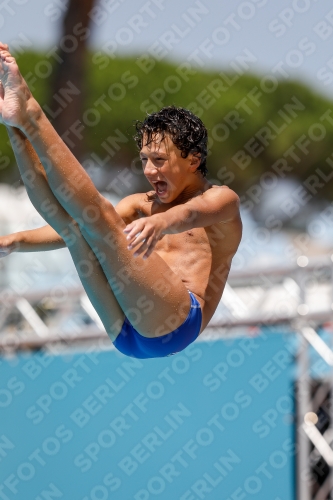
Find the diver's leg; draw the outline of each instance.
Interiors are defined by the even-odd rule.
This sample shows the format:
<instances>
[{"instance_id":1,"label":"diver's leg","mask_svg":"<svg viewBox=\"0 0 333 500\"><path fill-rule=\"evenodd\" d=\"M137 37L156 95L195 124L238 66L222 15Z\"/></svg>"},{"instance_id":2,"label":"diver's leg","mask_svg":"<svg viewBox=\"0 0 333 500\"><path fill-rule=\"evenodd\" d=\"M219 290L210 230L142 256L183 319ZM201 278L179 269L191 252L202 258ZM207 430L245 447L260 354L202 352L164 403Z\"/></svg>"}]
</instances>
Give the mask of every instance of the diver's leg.
<instances>
[{"instance_id":1,"label":"diver's leg","mask_svg":"<svg viewBox=\"0 0 333 500\"><path fill-rule=\"evenodd\" d=\"M40 214L46 221L64 240L69 250L83 286L90 300L101 320L110 338L114 340L120 330L124 320L124 314L108 282L101 266L94 253L82 235L78 226L75 222L66 212L54 196L48 184L44 169L30 143L18 129L8 127L7 129L21 175L26 187L28 195L32 203Z\"/></svg>"},{"instance_id":2,"label":"diver's leg","mask_svg":"<svg viewBox=\"0 0 333 500\"><path fill-rule=\"evenodd\" d=\"M31 142L45 169L50 188L68 214L79 224L84 237L96 254L105 256L100 263L122 309L140 333L148 337L165 334L180 326L187 316L190 308L190 300L187 289L181 279L160 256L154 253L146 260L136 259L127 247L127 241L123 231L125 224L110 202L100 195L88 175L58 135L31 94L17 66L15 59L0 52L0 77L4 87L3 118L5 123L18 126Z\"/></svg>"}]
</instances>

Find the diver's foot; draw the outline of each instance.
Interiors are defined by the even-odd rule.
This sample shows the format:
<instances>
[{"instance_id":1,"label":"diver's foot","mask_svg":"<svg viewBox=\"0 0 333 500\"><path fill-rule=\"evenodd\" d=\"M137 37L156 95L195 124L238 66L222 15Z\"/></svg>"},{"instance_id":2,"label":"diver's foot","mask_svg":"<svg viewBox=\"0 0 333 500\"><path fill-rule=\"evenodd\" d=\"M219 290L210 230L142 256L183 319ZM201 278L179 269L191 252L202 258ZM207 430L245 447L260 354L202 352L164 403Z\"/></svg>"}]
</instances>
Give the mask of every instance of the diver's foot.
<instances>
[{"instance_id":1,"label":"diver's foot","mask_svg":"<svg viewBox=\"0 0 333 500\"><path fill-rule=\"evenodd\" d=\"M15 59L10 53L6 45L0 43L0 79L1 83L0 96L0 114L2 123L7 126L11 126L19 128L23 130L29 123L30 119L35 117L36 113L38 114L38 106L20 72Z\"/></svg>"}]
</instances>

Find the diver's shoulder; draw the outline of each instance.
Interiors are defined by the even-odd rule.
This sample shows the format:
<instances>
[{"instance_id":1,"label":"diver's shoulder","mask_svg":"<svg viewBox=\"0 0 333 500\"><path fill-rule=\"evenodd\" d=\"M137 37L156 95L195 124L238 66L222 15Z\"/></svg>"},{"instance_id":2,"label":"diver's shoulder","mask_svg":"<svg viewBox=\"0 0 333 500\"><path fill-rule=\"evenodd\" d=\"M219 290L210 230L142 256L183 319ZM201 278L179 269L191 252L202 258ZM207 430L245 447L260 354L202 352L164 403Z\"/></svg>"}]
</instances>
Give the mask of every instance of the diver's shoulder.
<instances>
[{"instance_id":1,"label":"diver's shoulder","mask_svg":"<svg viewBox=\"0 0 333 500\"><path fill-rule=\"evenodd\" d=\"M225 185L219 185L211 184L209 188L204 193L206 199L218 200L223 206L226 202L227 204L233 203L238 211L240 204L240 199L237 193Z\"/></svg>"}]
</instances>

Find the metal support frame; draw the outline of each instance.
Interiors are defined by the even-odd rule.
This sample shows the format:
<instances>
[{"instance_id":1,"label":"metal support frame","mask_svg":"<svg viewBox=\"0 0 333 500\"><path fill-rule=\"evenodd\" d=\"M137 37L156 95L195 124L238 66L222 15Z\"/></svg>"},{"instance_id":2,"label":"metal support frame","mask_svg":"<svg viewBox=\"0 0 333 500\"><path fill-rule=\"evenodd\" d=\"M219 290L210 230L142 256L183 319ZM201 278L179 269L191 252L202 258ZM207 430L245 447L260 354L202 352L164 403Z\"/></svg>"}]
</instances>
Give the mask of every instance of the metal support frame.
<instances>
[{"instance_id":1,"label":"metal support frame","mask_svg":"<svg viewBox=\"0 0 333 500\"><path fill-rule=\"evenodd\" d=\"M297 431L297 462L296 466L297 482L297 500L311 500L309 480L309 464L310 444L309 439L303 428L304 422L304 415L309 412L310 406L309 370L308 344L301 334L299 336L299 348L296 360L298 372L297 375Z\"/></svg>"}]
</instances>

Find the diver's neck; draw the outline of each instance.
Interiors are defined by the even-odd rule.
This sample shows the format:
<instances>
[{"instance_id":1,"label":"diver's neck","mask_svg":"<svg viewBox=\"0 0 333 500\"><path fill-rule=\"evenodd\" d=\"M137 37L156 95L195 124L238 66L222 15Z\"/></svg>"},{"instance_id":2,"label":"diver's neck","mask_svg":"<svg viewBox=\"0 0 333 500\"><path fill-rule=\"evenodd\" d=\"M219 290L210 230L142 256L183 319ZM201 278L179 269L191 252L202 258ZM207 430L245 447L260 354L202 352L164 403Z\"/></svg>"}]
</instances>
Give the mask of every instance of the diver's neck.
<instances>
[{"instance_id":1,"label":"diver's neck","mask_svg":"<svg viewBox=\"0 0 333 500\"><path fill-rule=\"evenodd\" d=\"M200 178L195 182L185 188L180 194L180 195L171 203L175 205L183 203L201 194L211 187L213 185L209 182L208 182L206 178L202 177L200 180Z\"/></svg>"}]
</instances>

